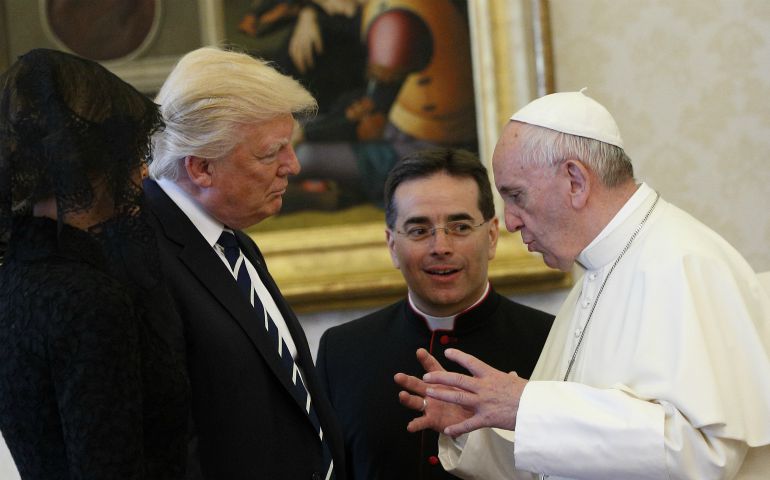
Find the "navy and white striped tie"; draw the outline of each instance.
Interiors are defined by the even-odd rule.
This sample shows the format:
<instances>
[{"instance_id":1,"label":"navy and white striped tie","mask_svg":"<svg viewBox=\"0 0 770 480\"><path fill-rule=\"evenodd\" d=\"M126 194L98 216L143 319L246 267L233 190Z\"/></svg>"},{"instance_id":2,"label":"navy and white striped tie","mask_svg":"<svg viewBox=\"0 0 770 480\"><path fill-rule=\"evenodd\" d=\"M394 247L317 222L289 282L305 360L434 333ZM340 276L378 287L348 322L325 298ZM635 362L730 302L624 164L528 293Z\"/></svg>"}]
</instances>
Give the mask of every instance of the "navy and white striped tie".
<instances>
[{"instance_id":1,"label":"navy and white striped tie","mask_svg":"<svg viewBox=\"0 0 770 480\"><path fill-rule=\"evenodd\" d=\"M258 318L263 320L263 326L275 348L285 370L290 377L294 386L291 392L297 401L304 406L308 417L318 433L323 448L324 464L328 466L325 479L329 480L334 478L332 457L326 441L325 442L323 432L309 393L305 386L298 368L290 352L275 323L262 304L256 292L248 272L245 258L239 247L234 232L225 228L217 243L222 249L239 288L254 308Z\"/></svg>"}]
</instances>

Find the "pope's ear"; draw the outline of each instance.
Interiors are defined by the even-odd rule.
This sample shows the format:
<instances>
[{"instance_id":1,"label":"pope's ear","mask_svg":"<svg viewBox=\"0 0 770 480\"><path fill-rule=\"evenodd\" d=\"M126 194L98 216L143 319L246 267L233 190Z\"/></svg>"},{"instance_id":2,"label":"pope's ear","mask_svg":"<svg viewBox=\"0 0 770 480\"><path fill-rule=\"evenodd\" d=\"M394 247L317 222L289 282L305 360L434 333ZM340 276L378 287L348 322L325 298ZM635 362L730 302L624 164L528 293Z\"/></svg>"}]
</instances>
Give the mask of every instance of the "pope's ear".
<instances>
[{"instance_id":1,"label":"pope's ear","mask_svg":"<svg viewBox=\"0 0 770 480\"><path fill-rule=\"evenodd\" d=\"M192 183L201 188L208 187L212 184L213 163L208 159L196 156L188 156L184 158L184 165L188 176Z\"/></svg>"},{"instance_id":2,"label":"pope's ear","mask_svg":"<svg viewBox=\"0 0 770 480\"><path fill-rule=\"evenodd\" d=\"M573 208L577 209L581 209L586 205L590 191L591 185L591 178L589 170L582 161L574 159L568 159L563 164L570 182L570 197Z\"/></svg>"}]
</instances>

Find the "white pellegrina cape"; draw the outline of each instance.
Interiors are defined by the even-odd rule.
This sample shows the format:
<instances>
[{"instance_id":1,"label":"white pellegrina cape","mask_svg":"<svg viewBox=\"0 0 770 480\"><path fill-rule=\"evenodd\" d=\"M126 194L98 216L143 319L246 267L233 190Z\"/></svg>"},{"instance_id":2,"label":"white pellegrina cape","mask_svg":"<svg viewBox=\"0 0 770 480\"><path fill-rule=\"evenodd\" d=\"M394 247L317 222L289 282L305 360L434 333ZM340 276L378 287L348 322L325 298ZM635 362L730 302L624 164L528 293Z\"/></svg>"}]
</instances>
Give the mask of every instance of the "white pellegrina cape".
<instances>
[{"instance_id":1,"label":"white pellegrina cape","mask_svg":"<svg viewBox=\"0 0 770 480\"><path fill-rule=\"evenodd\" d=\"M746 261L720 236L678 208L659 199L647 222L608 279L586 329L586 320L610 268L657 197L656 193L644 183L602 232L577 258L587 271L572 290L557 317L537 365L520 401L516 432L484 428L454 440L443 435L439 439L441 461L447 470L466 479L533 478L532 471L546 478L598 479L770 479L770 299ZM562 381L583 329L586 333L567 382Z\"/></svg>"}]
</instances>

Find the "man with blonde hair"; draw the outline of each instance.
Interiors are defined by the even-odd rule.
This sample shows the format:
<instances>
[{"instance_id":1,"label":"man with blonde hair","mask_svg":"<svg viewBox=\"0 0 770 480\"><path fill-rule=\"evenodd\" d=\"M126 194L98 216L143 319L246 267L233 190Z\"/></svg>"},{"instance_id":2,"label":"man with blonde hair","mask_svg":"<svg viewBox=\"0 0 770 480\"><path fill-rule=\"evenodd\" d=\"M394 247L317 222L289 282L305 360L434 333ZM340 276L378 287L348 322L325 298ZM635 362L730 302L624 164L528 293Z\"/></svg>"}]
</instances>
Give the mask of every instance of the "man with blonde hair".
<instances>
[{"instance_id":1,"label":"man with blonde hair","mask_svg":"<svg viewBox=\"0 0 770 480\"><path fill-rule=\"evenodd\" d=\"M241 230L279 212L289 177L300 170L290 141L297 116L315 111L316 101L299 83L249 55L204 47L183 56L156 96L167 128L152 138L154 157L145 189L157 234L163 268L177 308L184 323L188 366L192 391L192 421L191 459L199 464L204 479L341 479L337 466L344 465L341 441L328 400L323 395L302 328L268 272L258 247Z\"/></svg>"}]
</instances>

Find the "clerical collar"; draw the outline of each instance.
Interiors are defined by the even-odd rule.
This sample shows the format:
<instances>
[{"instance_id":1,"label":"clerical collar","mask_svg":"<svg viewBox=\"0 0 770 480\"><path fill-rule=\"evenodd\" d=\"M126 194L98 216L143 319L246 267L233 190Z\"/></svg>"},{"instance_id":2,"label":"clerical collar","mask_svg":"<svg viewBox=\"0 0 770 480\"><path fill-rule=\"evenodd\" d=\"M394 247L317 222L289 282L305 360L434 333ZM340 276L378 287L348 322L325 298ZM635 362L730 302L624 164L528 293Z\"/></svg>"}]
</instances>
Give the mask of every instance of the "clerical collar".
<instances>
[{"instance_id":1,"label":"clerical collar","mask_svg":"<svg viewBox=\"0 0 770 480\"><path fill-rule=\"evenodd\" d=\"M576 260L580 265L589 270L600 268L614 261L618 253L626 242L629 236L646 212L650 205L654 202L657 195L655 191L645 183L641 183L635 192L607 225L578 256Z\"/></svg>"},{"instance_id":2,"label":"clerical collar","mask_svg":"<svg viewBox=\"0 0 770 480\"><path fill-rule=\"evenodd\" d=\"M449 331L454 330L455 324L455 319L460 315L473 309L485 300L490 290L490 285L488 281L485 290L477 301L467 308L453 315L442 317L432 316L421 311L414 303L410 292L408 295L409 304L413 311L424 318L427 326L432 331L440 330Z\"/></svg>"}]
</instances>

